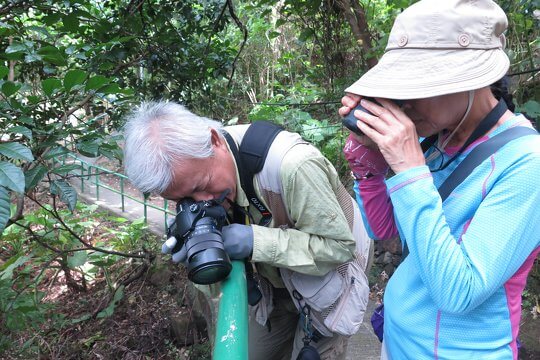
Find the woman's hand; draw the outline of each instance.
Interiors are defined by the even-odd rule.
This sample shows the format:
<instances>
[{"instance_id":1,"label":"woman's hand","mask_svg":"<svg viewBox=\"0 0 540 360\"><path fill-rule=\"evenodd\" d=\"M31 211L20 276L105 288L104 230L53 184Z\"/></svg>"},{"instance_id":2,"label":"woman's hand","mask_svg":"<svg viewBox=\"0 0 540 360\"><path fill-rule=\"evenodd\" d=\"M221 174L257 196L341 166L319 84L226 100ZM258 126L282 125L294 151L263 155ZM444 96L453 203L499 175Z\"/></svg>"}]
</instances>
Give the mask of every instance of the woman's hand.
<instances>
[{"instance_id":1,"label":"woman's hand","mask_svg":"<svg viewBox=\"0 0 540 360\"><path fill-rule=\"evenodd\" d=\"M417 166L425 165L425 159L420 146L414 123L395 103L386 99L378 98L376 100L382 105L382 107L365 99L361 100L361 105L371 112L373 115L360 111L355 111L355 117L358 117L357 125L360 131L368 137L376 144L390 167L396 174ZM354 97L350 97L344 102L347 96L342 99L343 106L339 111L341 116L344 107L348 107Z\"/></svg>"},{"instance_id":2,"label":"woman's hand","mask_svg":"<svg viewBox=\"0 0 540 360\"><path fill-rule=\"evenodd\" d=\"M362 97L359 95L348 93L341 100L343 106L338 110L339 116L344 117L352 111L359 103ZM352 132L351 131L350 136L354 138L358 143L373 149L377 148L376 144L368 137L364 135L358 135ZM357 118L356 114L362 111L356 111L354 115Z\"/></svg>"}]
</instances>

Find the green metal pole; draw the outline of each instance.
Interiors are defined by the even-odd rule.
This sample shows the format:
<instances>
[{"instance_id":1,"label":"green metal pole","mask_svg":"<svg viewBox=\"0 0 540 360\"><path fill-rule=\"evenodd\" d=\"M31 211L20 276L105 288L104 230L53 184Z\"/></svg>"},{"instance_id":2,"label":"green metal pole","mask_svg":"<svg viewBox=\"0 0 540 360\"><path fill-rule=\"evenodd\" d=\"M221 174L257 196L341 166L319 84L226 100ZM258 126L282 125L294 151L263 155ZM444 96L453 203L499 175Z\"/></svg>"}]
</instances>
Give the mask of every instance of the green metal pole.
<instances>
[{"instance_id":1,"label":"green metal pole","mask_svg":"<svg viewBox=\"0 0 540 360\"><path fill-rule=\"evenodd\" d=\"M164 199L163 207L164 211L164 222L165 232L167 232L167 228L168 226L167 222L168 214L167 212L168 208L168 200L166 199Z\"/></svg>"},{"instance_id":2,"label":"green metal pole","mask_svg":"<svg viewBox=\"0 0 540 360\"><path fill-rule=\"evenodd\" d=\"M80 160L81 168L81 176L80 180L81 186L81 192L85 193L84 192L84 164L82 160Z\"/></svg>"},{"instance_id":3,"label":"green metal pole","mask_svg":"<svg viewBox=\"0 0 540 360\"><path fill-rule=\"evenodd\" d=\"M246 283L245 266L242 261L232 261L233 267L229 277L221 283L221 290L222 294L219 306L216 331L215 344L213 354L213 360L248 360L248 312Z\"/></svg>"},{"instance_id":4,"label":"green metal pole","mask_svg":"<svg viewBox=\"0 0 540 360\"><path fill-rule=\"evenodd\" d=\"M147 205L148 197L151 195L148 193L143 193L143 209L144 219L144 223L147 224L148 217L147 216Z\"/></svg>"},{"instance_id":5,"label":"green metal pole","mask_svg":"<svg viewBox=\"0 0 540 360\"><path fill-rule=\"evenodd\" d=\"M124 188L124 178L122 177L120 177L120 182L121 200L121 206L122 212L125 212L125 205Z\"/></svg>"},{"instance_id":6,"label":"green metal pole","mask_svg":"<svg viewBox=\"0 0 540 360\"><path fill-rule=\"evenodd\" d=\"M95 179L96 193L96 197L98 201L99 199L99 171L96 167L95 169Z\"/></svg>"}]
</instances>

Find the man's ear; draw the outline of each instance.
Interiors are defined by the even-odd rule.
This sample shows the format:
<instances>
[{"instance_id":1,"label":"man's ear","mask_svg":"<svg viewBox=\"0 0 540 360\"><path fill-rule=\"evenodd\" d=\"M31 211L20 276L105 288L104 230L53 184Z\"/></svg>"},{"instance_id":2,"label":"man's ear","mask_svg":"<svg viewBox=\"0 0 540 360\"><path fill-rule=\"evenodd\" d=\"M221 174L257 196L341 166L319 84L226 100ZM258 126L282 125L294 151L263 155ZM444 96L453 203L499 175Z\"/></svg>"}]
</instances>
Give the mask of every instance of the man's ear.
<instances>
[{"instance_id":1,"label":"man's ear","mask_svg":"<svg viewBox=\"0 0 540 360\"><path fill-rule=\"evenodd\" d=\"M214 148L215 147L219 148L225 145L223 139L218 132L218 131L213 128L210 129L211 133L211 142Z\"/></svg>"}]
</instances>

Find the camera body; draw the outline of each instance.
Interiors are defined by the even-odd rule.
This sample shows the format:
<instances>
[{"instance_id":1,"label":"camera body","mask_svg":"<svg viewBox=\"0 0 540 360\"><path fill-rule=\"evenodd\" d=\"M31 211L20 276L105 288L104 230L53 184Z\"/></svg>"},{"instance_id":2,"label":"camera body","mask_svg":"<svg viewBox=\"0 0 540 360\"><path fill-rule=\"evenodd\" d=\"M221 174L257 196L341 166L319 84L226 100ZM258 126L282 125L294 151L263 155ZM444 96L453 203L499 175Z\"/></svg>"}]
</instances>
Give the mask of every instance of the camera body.
<instances>
[{"instance_id":1,"label":"camera body","mask_svg":"<svg viewBox=\"0 0 540 360\"><path fill-rule=\"evenodd\" d=\"M226 278L232 269L232 264L225 250L221 233L222 228L226 221L226 211L222 205L213 200L197 202L190 198L185 198L177 203L175 221L167 228L167 237L173 236L178 240L172 252L178 252L185 243L187 254L187 262L188 278L196 284L210 284L218 282Z\"/></svg>"},{"instance_id":2,"label":"camera body","mask_svg":"<svg viewBox=\"0 0 540 360\"><path fill-rule=\"evenodd\" d=\"M359 110L369 114L372 113L365 108L359 103L356 107L351 110L346 116L342 118L342 124L346 127L351 131L358 135L363 135L363 133L358 129L357 124L358 119L354 115L355 110ZM368 100L377 104L380 105L374 98L364 97L364 99ZM391 100L399 106L402 106L403 101L399 100Z\"/></svg>"}]
</instances>

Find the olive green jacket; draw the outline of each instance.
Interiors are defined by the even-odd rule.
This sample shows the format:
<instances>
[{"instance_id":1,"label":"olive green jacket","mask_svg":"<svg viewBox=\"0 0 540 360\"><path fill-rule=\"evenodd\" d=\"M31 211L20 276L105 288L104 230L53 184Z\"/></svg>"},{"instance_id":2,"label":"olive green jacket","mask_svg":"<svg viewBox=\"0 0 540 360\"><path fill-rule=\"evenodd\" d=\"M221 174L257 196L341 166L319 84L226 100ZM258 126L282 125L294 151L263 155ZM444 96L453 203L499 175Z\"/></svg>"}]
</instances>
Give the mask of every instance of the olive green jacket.
<instances>
[{"instance_id":1,"label":"olive green jacket","mask_svg":"<svg viewBox=\"0 0 540 360\"><path fill-rule=\"evenodd\" d=\"M265 277L276 287L284 287L276 267L283 267L294 271L311 275L323 275L334 269L339 265L353 259L356 245L346 217L338 200L346 192L333 165L313 146L307 143L300 143L292 147L283 157L280 170L281 184L281 197L292 227L283 226L277 227L273 219L268 227L252 225L254 234L254 245L251 261L256 263L259 274ZM237 167L237 188L236 203L243 207L249 207L249 211L257 224L261 214L249 202L245 193L241 187ZM273 212L272 206L264 201L259 184L255 178L255 187L260 200ZM232 128L247 126L241 125Z\"/></svg>"}]
</instances>

